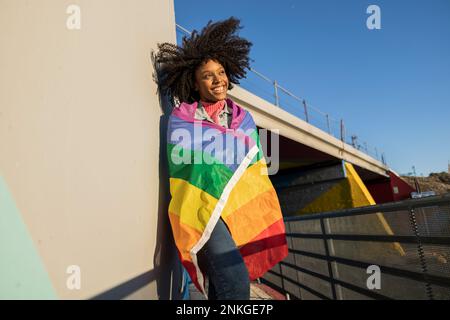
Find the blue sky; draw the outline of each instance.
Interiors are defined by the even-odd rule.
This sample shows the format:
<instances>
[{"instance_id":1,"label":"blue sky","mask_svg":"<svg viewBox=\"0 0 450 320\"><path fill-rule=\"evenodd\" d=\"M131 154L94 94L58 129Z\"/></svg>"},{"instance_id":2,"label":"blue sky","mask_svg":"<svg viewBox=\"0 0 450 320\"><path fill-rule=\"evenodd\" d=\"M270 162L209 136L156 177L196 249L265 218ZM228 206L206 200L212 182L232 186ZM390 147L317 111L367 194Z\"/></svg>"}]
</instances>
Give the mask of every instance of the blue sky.
<instances>
[{"instance_id":1,"label":"blue sky","mask_svg":"<svg viewBox=\"0 0 450 320\"><path fill-rule=\"evenodd\" d=\"M323 0L237 0L217 1L195 0L174 0L177 23L190 30L202 28L210 20L221 20L233 16L241 19L242 29L239 34L254 43L251 51L252 67L272 79L299 97L306 99L307 103L331 115L333 127L338 128L338 119L344 119L348 141L350 134L356 134L361 145L365 140L372 155L376 146L379 155L383 152L389 166L399 173L409 173L414 165L418 174L427 175L431 172L446 171L450 153L450 0L407 0L383 1L347 0L343 1ZM273 99L273 87L249 74L248 82L243 81L242 86L269 100ZM378 5L381 10L381 30L370 30L366 27L367 9L370 4ZM281 103L289 111L301 114L301 106L292 99L282 95ZM317 119L325 126L325 118L316 113Z\"/></svg>"}]
</instances>

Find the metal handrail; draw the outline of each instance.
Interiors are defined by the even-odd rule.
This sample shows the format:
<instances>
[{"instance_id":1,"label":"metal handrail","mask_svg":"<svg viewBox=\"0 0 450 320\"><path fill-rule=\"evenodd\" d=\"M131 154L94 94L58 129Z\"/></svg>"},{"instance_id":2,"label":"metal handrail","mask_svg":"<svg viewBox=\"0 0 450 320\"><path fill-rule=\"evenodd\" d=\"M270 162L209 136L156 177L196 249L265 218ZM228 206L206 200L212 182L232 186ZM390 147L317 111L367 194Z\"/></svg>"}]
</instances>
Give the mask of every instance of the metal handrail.
<instances>
[{"instance_id":1,"label":"metal handrail","mask_svg":"<svg viewBox=\"0 0 450 320\"><path fill-rule=\"evenodd\" d=\"M442 195L355 208L285 218L287 236L291 258L279 263L279 272L272 270L268 273L281 279L281 285L272 283L270 279L264 279L264 283L295 298L302 298L301 289L307 291L320 299L337 299L342 296L337 294L338 286L374 299L393 299L388 292L378 292L341 276L336 264L363 269L376 265L382 273L395 277L421 283L422 293L418 296L434 299L436 294L442 299L446 299L450 292L450 272L444 267L445 272L429 272L435 268L430 266L431 261L427 260L426 251L432 248L450 248L450 235L445 227L441 233L421 233L421 224L427 221L419 223L416 217L416 212L428 209L435 214L442 215L449 219L450 199L450 193ZM329 225L330 221L341 218L383 213L389 214L391 220L396 217L402 221L404 212L409 213L406 222L410 224L412 234L363 234L351 232L333 232ZM379 259L375 256L358 260L348 257L341 251L330 251L335 240L339 243L352 243L365 242L365 246L370 246L370 243L385 243L410 245L415 244L416 250L414 256L410 250L407 257L417 259L414 269L406 259L388 266L390 260ZM328 270L320 272L298 262L295 258L303 256L326 262ZM295 239L310 239L316 243L322 242L321 249L317 251L296 247ZM312 220L320 222L320 231L316 232L312 231L300 232L299 225ZM306 274L319 282L300 283L298 272ZM318 292L321 280L329 283L328 293ZM440 288L435 292L433 286L446 289L445 294ZM292 291L292 286L298 286L296 293ZM358 222L354 221L352 226L357 227ZM296 274L297 279L292 279L292 274ZM290 231L297 224L296 230ZM285 272L287 267L292 272ZM438 207L443 208L435 211Z\"/></svg>"},{"instance_id":2,"label":"metal handrail","mask_svg":"<svg viewBox=\"0 0 450 320\"><path fill-rule=\"evenodd\" d=\"M285 217L283 221L288 222L310 220L332 218L361 215L382 212L390 212L404 209L408 209L412 207L418 208L436 205L450 204L450 193L446 193L446 194L423 198L415 199L411 199L375 205L346 209L344 209L322 213L312 214L307 214L299 216Z\"/></svg>"}]
</instances>

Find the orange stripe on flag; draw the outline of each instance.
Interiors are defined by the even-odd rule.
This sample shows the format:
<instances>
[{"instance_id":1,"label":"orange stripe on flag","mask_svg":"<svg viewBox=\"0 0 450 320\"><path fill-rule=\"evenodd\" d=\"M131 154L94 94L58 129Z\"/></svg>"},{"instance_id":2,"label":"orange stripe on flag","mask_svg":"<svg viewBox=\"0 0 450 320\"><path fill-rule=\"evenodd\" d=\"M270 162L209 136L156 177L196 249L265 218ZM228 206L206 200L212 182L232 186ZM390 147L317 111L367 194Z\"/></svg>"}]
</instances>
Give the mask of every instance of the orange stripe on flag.
<instances>
[{"instance_id":1,"label":"orange stripe on flag","mask_svg":"<svg viewBox=\"0 0 450 320\"><path fill-rule=\"evenodd\" d=\"M238 247L247 243L257 236L262 230L264 230L280 219L281 215L281 211L276 192L272 187L272 189L261 194L251 200L232 213L223 218L227 225Z\"/></svg>"},{"instance_id":2,"label":"orange stripe on flag","mask_svg":"<svg viewBox=\"0 0 450 320\"><path fill-rule=\"evenodd\" d=\"M180 222L179 216L173 213L169 212L169 218L172 226L172 230L175 242L178 248L184 248L183 252L179 252L183 260L187 260L191 261L192 260L190 256L189 250L194 247L194 246L198 241L201 237L201 233L195 229L187 225Z\"/></svg>"}]
</instances>

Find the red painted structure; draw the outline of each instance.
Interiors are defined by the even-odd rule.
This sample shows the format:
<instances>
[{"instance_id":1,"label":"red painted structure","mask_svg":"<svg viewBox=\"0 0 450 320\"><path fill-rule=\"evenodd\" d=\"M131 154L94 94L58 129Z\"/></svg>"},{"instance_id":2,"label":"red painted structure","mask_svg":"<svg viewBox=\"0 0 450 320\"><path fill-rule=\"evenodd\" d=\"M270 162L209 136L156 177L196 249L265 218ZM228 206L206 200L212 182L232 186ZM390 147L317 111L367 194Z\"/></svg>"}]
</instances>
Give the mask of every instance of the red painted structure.
<instances>
[{"instance_id":1,"label":"red painted structure","mask_svg":"<svg viewBox=\"0 0 450 320\"><path fill-rule=\"evenodd\" d=\"M383 179L365 182L367 188L377 204L403 200L410 198L412 197L409 195L417 190L411 186L407 183L399 176L395 173L389 170L389 178L383 178Z\"/></svg>"}]
</instances>

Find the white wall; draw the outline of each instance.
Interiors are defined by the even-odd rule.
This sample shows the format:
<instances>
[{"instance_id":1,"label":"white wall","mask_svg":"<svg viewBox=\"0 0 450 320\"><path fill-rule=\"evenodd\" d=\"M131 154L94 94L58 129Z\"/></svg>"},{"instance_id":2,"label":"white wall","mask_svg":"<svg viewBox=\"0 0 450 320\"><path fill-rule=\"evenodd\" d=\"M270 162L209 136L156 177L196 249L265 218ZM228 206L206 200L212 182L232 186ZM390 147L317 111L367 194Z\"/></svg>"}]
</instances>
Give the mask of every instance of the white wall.
<instances>
[{"instance_id":1,"label":"white wall","mask_svg":"<svg viewBox=\"0 0 450 320\"><path fill-rule=\"evenodd\" d=\"M23 257L35 250L37 257L33 263L41 263L57 299L90 298L102 293L104 298L127 298L166 299L171 296L171 284L177 288L178 274L172 282L170 278L176 261L165 209L167 204L167 183L165 179L164 153L161 149L160 132L165 132L156 86L152 78L153 69L150 54L158 42L176 42L173 1L164 0L35 0L0 0L0 179L3 183L2 200L9 199L10 206L2 206L0 229L18 228L26 233L11 232L10 239L3 235L0 256L23 250ZM0 290L0 296L29 297L19 271L27 268L25 260L2 259L0 271L9 270L9 280L0 277L0 282L11 282ZM70 15L65 11L70 4L77 4L81 10L81 30L68 30L66 23ZM65 271L70 264L81 267L81 290L69 290L66 283L69 276ZM45 286L42 274L34 280ZM13 284L11 277L18 277Z\"/></svg>"}]
</instances>

